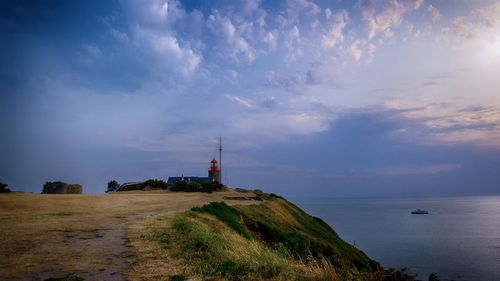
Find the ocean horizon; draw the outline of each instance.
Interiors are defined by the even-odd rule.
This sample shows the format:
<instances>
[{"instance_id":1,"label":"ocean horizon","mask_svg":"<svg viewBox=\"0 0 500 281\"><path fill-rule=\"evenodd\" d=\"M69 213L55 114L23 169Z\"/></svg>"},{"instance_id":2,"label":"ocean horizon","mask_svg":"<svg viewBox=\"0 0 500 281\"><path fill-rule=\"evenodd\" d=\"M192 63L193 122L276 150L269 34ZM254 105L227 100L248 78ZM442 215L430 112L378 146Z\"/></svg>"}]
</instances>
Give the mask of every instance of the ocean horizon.
<instances>
[{"instance_id":1,"label":"ocean horizon","mask_svg":"<svg viewBox=\"0 0 500 281\"><path fill-rule=\"evenodd\" d=\"M419 280L427 280L430 273L436 273L441 280L472 281L491 281L500 280L500 196L463 196L461 197L412 198L387 198L383 199L355 198L289 198L296 204L310 214L321 218L331 226L348 243L354 244L371 258L377 261L385 268L406 269L409 273L416 274ZM429 215L412 215L411 210L422 209L429 211Z\"/></svg>"}]
</instances>

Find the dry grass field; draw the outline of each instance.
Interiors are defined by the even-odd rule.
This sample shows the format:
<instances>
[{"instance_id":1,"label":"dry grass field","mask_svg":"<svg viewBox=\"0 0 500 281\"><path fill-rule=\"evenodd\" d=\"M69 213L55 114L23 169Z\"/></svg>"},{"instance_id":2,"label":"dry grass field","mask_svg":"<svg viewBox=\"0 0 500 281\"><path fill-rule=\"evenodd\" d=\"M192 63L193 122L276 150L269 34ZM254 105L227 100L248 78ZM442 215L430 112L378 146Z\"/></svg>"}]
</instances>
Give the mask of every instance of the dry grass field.
<instances>
[{"instance_id":1,"label":"dry grass field","mask_svg":"<svg viewBox=\"0 0 500 281\"><path fill-rule=\"evenodd\" d=\"M0 280L126 280L124 272L134 260L134 256L129 250L127 230L137 219L156 214L172 214L214 201L222 201L223 196L247 196L235 192L201 193L192 193L160 191L132 191L98 195L54 195L23 193L0 194L0 201ZM140 229L131 228L135 235L140 235Z\"/></svg>"}]
</instances>

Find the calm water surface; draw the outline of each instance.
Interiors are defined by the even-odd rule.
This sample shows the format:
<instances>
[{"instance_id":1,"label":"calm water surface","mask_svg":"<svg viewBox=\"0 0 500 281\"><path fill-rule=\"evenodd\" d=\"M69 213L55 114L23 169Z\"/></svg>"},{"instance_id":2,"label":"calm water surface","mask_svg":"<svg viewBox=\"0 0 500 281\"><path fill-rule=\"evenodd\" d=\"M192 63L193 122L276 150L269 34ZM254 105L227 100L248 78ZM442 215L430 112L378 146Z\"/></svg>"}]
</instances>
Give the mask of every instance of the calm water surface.
<instances>
[{"instance_id":1,"label":"calm water surface","mask_svg":"<svg viewBox=\"0 0 500 281\"><path fill-rule=\"evenodd\" d=\"M493 197L468 197L446 198L406 199L301 199L291 200L310 214L321 218L333 227L344 240L354 243L370 257L380 262L385 267L406 268L425 281L431 272L435 272L442 280L496 281L500 280L500 196ZM418 208L430 211L430 215L411 215L409 212Z\"/></svg>"}]
</instances>

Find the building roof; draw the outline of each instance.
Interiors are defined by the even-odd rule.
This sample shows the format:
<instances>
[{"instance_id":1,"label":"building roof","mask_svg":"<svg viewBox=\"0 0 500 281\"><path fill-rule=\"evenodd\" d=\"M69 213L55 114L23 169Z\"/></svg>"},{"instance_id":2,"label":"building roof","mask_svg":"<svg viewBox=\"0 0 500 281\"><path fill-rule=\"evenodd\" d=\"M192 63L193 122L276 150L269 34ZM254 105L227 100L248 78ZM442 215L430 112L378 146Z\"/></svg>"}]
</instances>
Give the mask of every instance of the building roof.
<instances>
[{"instance_id":1,"label":"building roof","mask_svg":"<svg viewBox=\"0 0 500 281\"><path fill-rule=\"evenodd\" d=\"M167 181L169 183L175 183L181 180L184 180L188 182L197 182L195 181L201 182L210 181L210 182L214 181L214 178L210 177L206 177L190 176L185 176L181 177L169 177Z\"/></svg>"},{"instance_id":2,"label":"building roof","mask_svg":"<svg viewBox=\"0 0 500 281\"><path fill-rule=\"evenodd\" d=\"M218 161L214 158L213 158L210 163L218 163Z\"/></svg>"}]
</instances>

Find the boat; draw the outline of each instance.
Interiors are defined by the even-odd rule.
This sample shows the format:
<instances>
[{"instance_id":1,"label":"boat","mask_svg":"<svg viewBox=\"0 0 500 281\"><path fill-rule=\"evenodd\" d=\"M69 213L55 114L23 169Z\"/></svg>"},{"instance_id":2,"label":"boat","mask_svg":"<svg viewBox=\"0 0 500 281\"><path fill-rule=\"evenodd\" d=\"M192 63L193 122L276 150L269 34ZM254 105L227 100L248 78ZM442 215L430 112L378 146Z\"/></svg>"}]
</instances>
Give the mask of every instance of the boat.
<instances>
[{"instance_id":1,"label":"boat","mask_svg":"<svg viewBox=\"0 0 500 281\"><path fill-rule=\"evenodd\" d=\"M411 214L429 214L429 212L425 210L419 209L416 210L411 212Z\"/></svg>"}]
</instances>

